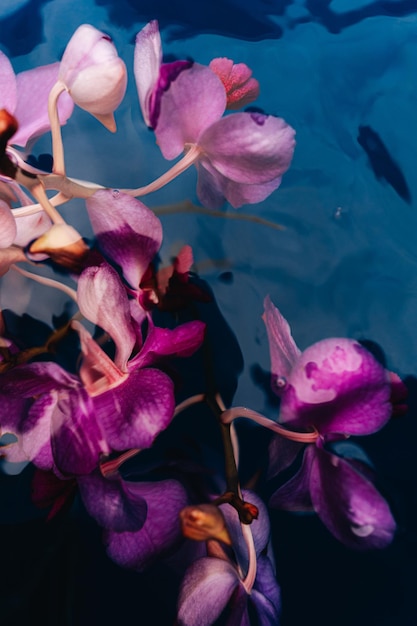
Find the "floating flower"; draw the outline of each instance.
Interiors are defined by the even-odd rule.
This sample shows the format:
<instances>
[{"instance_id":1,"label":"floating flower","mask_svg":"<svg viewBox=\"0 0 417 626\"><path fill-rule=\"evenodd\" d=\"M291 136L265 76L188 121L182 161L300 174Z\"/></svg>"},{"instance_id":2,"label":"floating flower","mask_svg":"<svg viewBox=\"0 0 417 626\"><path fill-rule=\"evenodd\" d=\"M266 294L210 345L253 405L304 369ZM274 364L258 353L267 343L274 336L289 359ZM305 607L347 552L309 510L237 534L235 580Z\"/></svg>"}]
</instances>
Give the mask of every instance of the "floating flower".
<instances>
[{"instance_id":1,"label":"floating flower","mask_svg":"<svg viewBox=\"0 0 417 626\"><path fill-rule=\"evenodd\" d=\"M314 509L331 532L343 543L354 548L383 548L392 541L396 526L388 504L375 488L363 464L338 457L326 449L326 444L353 435L365 435L378 431L389 419L393 413L391 376L361 344L351 339L327 339L319 342L300 353L293 339L287 322L267 297L264 318L269 337L273 380L273 389L281 396L280 422L293 430L315 429L317 433L316 443L310 444L304 454L303 464L296 476L278 490L271 498L271 505L292 510ZM282 468L282 439L271 445L272 475ZM293 444L293 448L285 462L288 467L300 448ZM395 383L398 392L398 379Z\"/></svg>"},{"instance_id":2,"label":"floating flower","mask_svg":"<svg viewBox=\"0 0 417 626\"><path fill-rule=\"evenodd\" d=\"M186 150L185 158L177 164L178 172L195 162L199 173L197 192L202 203L211 208L218 208L227 200L236 208L243 204L261 201L280 185L282 176L291 164L295 144L293 129L282 119L258 113L237 113L222 118L227 104L227 97L224 85L217 75L209 68L196 64L181 69L163 90L159 90L157 101L152 99L159 80L158 63L161 57L159 36L155 24L152 28L152 36L138 35L135 53L137 59L143 57L148 68L147 72L135 70L135 76L144 116L153 119L152 123L158 144L165 158L174 159Z\"/></svg>"},{"instance_id":3,"label":"floating flower","mask_svg":"<svg viewBox=\"0 0 417 626\"><path fill-rule=\"evenodd\" d=\"M167 427L173 416L175 403L172 380L154 365L169 354L179 356L191 354L203 342L204 324L192 321L173 330L155 328L152 324L140 352L129 358L137 339L130 319L127 295L115 271L106 266L98 268L87 268L79 281L79 305L85 315L106 330L115 341L116 355L114 363L80 324L74 323L74 328L79 332L83 359L79 377L69 373L54 362L33 363L15 367L2 375L0 423L3 432L13 433L17 438L17 442L4 447L2 451L10 461L30 460L41 469L57 469L58 473L70 475L90 474L98 465L101 457L113 451L150 447L158 433Z\"/></svg>"}]
</instances>

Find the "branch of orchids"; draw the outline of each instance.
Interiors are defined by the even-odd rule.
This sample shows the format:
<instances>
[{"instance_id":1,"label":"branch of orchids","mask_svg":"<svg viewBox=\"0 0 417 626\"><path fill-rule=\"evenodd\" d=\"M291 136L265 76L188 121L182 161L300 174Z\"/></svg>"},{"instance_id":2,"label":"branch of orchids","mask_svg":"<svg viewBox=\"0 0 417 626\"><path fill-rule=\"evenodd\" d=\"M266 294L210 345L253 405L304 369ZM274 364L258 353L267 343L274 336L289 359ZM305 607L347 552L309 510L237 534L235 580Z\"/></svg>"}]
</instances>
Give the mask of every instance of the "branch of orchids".
<instances>
[{"instance_id":1,"label":"branch of orchids","mask_svg":"<svg viewBox=\"0 0 417 626\"><path fill-rule=\"evenodd\" d=\"M242 584L248 594L250 594L256 577L257 567L257 559L252 530L250 524L258 515L257 507L247 502L243 501L242 493L239 484L238 491L239 491L237 499L234 493L224 494L222 498L227 497L222 501L229 502L238 511L242 533L248 552L248 568L245 577L242 577ZM238 468L239 462L239 447L234 422L232 422L230 432L231 440L236 468ZM223 412L227 410L220 394L218 393L216 397L217 404ZM249 523L243 523L244 517L251 518Z\"/></svg>"},{"instance_id":2,"label":"branch of orchids","mask_svg":"<svg viewBox=\"0 0 417 626\"><path fill-rule=\"evenodd\" d=\"M317 439L319 435L316 429L312 432L304 433L292 431L269 419L257 412L244 407L234 407L222 412L220 418L224 424L229 424L233 422L233 420L240 417L250 419L280 435L289 440L301 443L314 443Z\"/></svg>"}]
</instances>

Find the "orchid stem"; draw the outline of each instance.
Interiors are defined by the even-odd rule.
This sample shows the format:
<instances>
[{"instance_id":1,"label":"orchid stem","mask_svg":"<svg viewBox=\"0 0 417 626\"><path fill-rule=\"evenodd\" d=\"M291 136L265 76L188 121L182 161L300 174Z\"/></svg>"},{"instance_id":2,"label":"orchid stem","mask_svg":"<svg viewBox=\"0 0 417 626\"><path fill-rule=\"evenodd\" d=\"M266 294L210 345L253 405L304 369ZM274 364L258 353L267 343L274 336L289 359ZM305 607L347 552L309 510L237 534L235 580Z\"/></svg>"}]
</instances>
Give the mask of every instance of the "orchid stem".
<instances>
[{"instance_id":1,"label":"orchid stem","mask_svg":"<svg viewBox=\"0 0 417 626\"><path fill-rule=\"evenodd\" d=\"M262 218L258 216L242 213L233 213L202 207L195 205L190 201L185 201L183 202L172 205L157 207L153 209L154 213L159 216L182 213L191 213L205 215L212 217L235 220L246 221L269 227L279 231L286 230L284 226Z\"/></svg>"},{"instance_id":2,"label":"orchid stem","mask_svg":"<svg viewBox=\"0 0 417 626\"><path fill-rule=\"evenodd\" d=\"M174 412L174 417L191 406L198 403L203 402L204 402L205 398L205 394L197 394L195 395L190 397L186 399L177 405Z\"/></svg>"},{"instance_id":3,"label":"orchid stem","mask_svg":"<svg viewBox=\"0 0 417 626\"><path fill-rule=\"evenodd\" d=\"M53 172L56 174L65 175L65 170L64 153L61 130L57 106L59 95L67 89L62 82L58 80L52 88L49 94L48 103L48 114L50 122L52 139L53 165Z\"/></svg>"},{"instance_id":4,"label":"orchid stem","mask_svg":"<svg viewBox=\"0 0 417 626\"><path fill-rule=\"evenodd\" d=\"M41 181L37 180L31 184L25 184L32 194L38 201L42 208L49 217L54 224L65 224L65 221L55 207L52 205L47 196L45 190Z\"/></svg>"},{"instance_id":5,"label":"orchid stem","mask_svg":"<svg viewBox=\"0 0 417 626\"><path fill-rule=\"evenodd\" d=\"M196 145L193 144L185 154L180 161L179 161L171 168L166 172L151 183L145 186L134 189L121 189L122 192L135 197L142 196L158 190L170 182L196 162L201 153L201 149Z\"/></svg>"},{"instance_id":6,"label":"orchid stem","mask_svg":"<svg viewBox=\"0 0 417 626\"><path fill-rule=\"evenodd\" d=\"M222 412L221 419L225 424L233 422L233 420L240 417L250 419L263 426L292 441L303 443L314 443L318 437L318 433L315 429L313 432L306 433L302 433L288 430L279 424L252 410L244 407L235 407Z\"/></svg>"},{"instance_id":7,"label":"orchid stem","mask_svg":"<svg viewBox=\"0 0 417 626\"><path fill-rule=\"evenodd\" d=\"M77 303L77 296L76 291L68 286L53 279L41 276L25 270L14 264L10 266L10 268L24 276L28 278L46 286L52 287L57 289L63 292L70 297Z\"/></svg>"}]
</instances>

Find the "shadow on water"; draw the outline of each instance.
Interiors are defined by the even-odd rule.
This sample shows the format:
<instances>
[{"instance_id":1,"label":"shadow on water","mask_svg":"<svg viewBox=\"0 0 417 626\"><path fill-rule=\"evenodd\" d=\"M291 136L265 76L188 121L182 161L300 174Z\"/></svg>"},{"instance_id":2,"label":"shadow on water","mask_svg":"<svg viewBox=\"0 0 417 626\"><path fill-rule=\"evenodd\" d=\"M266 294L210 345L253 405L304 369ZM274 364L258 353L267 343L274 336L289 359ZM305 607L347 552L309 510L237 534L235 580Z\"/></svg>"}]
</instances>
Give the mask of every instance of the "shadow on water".
<instances>
[{"instance_id":1,"label":"shadow on water","mask_svg":"<svg viewBox=\"0 0 417 626\"><path fill-rule=\"evenodd\" d=\"M332 0L305 0L305 8L308 14L292 21L290 26L294 27L301 23L317 22L326 28L330 33L337 34L349 27L359 23L364 20L369 18L382 16L391 17L404 17L413 14L417 12L417 6L414 0L377 0L362 7L342 12L335 11L331 7Z\"/></svg>"},{"instance_id":2,"label":"shadow on water","mask_svg":"<svg viewBox=\"0 0 417 626\"><path fill-rule=\"evenodd\" d=\"M192 4L187 0L178 0L174 3L166 0L94 0L96 5L106 7L111 21L118 26L129 28L136 22L145 22L154 18L158 18L161 29L170 27L169 32L164 39L182 39L205 33L212 33L250 41L266 39L277 39L283 36L285 29L312 22L318 23L331 33L336 34L368 18L377 16L404 17L417 12L416 0L377 0L361 8L340 12L331 9L331 0L305 0L304 4L297 5L301 12L299 17L291 17L289 11L294 3L290 0L201 0ZM10 56L26 54L32 51L43 39L42 7L51 0L32 0L22 7L0 19L0 43Z\"/></svg>"},{"instance_id":3,"label":"shadow on water","mask_svg":"<svg viewBox=\"0 0 417 626\"><path fill-rule=\"evenodd\" d=\"M94 0L98 6L107 6L111 21L122 26L130 27L133 21L144 21L157 17L162 28L173 26L170 36L177 39L193 36L203 33L213 33L247 40L276 39L282 37L286 26L293 28L300 24L315 22L322 24L328 31L335 34L370 17L384 16L395 17L403 17L417 12L415 0L378 0L361 8L340 12L334 11L331 7L331 0L305 0L304 4L298 6L303 14L299 17L291 18L287 13L293 4L292 0L201 0L192 4L187 0L179 0L174 3L163 0Z\"/></svg>"}]
</instances>

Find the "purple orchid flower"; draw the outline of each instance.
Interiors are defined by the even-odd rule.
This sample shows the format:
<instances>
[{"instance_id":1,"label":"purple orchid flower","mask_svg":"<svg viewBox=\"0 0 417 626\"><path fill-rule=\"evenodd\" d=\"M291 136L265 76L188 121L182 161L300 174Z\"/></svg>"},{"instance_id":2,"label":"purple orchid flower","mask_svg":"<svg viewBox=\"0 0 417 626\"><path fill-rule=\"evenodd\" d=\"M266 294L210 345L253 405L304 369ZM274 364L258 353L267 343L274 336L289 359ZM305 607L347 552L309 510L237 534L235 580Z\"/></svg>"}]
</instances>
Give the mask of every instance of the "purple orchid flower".
<instances>
[{"instance_id":1,"label":"purple orchid flower","mask_svg":"<svg viewBox=\"0 0 417 626\"><path fill-rule=\"evenodd\" d=\"M196 64L172 68L172 76L162 78L161 66L169 73L168 69L161 65L161 45L157 22L151 22L137 37L135 52L135 78L144 119L151 122L159 146L165 158L174 159L186 150L186 155L178 165L178 173L193 163L197 165L198 173L197 193L202 204L211 208L218 208L227 200L236 208L245 203L259 202L267 197L280 185L282 176L291 164L294 148L294 130L282 119L257 113L237 113L222 117L227 105L226 89L219 77L210 68Z\"/></svg>"},{"instance_id":2,"label":"purple orchid flower","mask_svg":"<svg viewBox=\"0 0 417 626\"><path fill-rule=\"evenodd\" d=\"M280 423L294 430L317 430L316 443L307 446L301 468L293 478L275 492L270 501L271 506L292 510L314 510L336 538L349 547L363 549L385 547L393 540L396 525L388 504L371 482L369 468L354 460L349 461L326 450L326 443L344 439L351 435L366 435L379 431L392 415L392 396L393 386L399 397L404 395L404 385L394 377L358 342L348 339L328 339L320 341L301 353L293 340L288 323L270 301L266 297L264 319L267 329L271 354L272 388L281 398ZM271 444L271 477L290 465L302 446L276 437Z\"/></svg>"},{"instance_id":3,"label":"purple orchid flower","mask_svg":"<svg viewBox=\"0 0 417 626\"><path fill-rule=\"evenodd\" d=\"M108 471L103 475L103 466L101 466L102 473L97 470L87 475L82 475L64 480L57 478L54 473L37 470L33 486L33 500L37 506L50 508L48 519L50 519L63 508L71 504L77 489L87 511L104 530L104 539L109 557L121 566L142 571L158 558L171 551L176 549L182 540L179 521L179 513L187 504L187 493L180 483L174 480L166 480L158 482L136 482L124 480L117 471ZM115 461L109 461L106 465L113 465Z\"/></svg>"},{"instance_id":4,"label":"purple orchid flower","mask_svg":"<svg viewBox=\"0 0 417 626\"><path fill-rule=\"evenodd\" d=\"M116 489L123 496L113 497L114 509L104 506L100 499L100 493L96 485L98 478L82 478L80 487L82 496L88 510L104 528L104 541L108 556L121 566L138 571L143 571L158 558L178 547L182 539L179 518L180 511L188 502L186 491L178 481L166 480L159 482L129 482L120 480ZM138 524L140 515L137 511L137 504L140 500L146 508L143 524ZM129 510L128 514L120 513L119 502L124 502L123 511ZM90 492L86 490L85 482L89 482ZM108 489L108 485L103 485L104 492ZM105 501L109 500L108 494Z\"/></svg>"},{"instance_id":5,"label":"purple orchid flower","mask_svg":"<svg viewBox=\"0 0 417 626\"><path fill-rule=\"evenodd\" d=\"M98 268L89 268L79 277L79 307L88 318L101 326L114 340L116 347L115 363L111 360L79 323L73 323L79 333L83 358L79 377L68 373L54 362L33 363L16 367L2 375L0 422L2 431L14 434L18 441L2 448L2 452L11 461L30 460L41 469L54 469L60 475L81 475L91 473L98 465L102 456L114 451L149 448L160 431L167 427L173 417L175 402L172 380L155 366L166 355L186 356L199 347L203 339L204 325L199 322L190 322L173 330L159 329L151 325L141 350L131 357L136 338L130 319L128 298L117 274L110 266L104 264Z\"/></svg>"},{"instance_id":6,"label":"purple orchid flower","mask_svg":"<svg viewBox=\"0 0 417 626\"><path fill-rule=\"evenodd\" d=\"M280 622L280 609L281 605L280 590L277 583L273 563L267 553L270 531L268 515L264 504L256 494L247 491L244 496L258 507L260 517L251 523L257 569L255 578L249 585L242 574L247 568L248 563L247 550L242 534L241 525L236 511L227 504L220 507L224 516L232 541L234 557L229 556L223 551L209 546L208 551L209 555L198 559L187 569L180 589L177 620L180 626L210 626L221 616L225 617L227 626L249 626L251 622L249 616L249 603L256 613L260 624L267 626L278 626ZM216 556L211 555L212 551Z\"/></svg>"}]
</instances>

